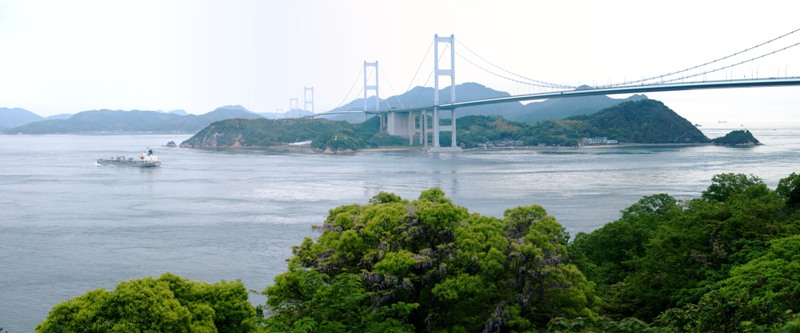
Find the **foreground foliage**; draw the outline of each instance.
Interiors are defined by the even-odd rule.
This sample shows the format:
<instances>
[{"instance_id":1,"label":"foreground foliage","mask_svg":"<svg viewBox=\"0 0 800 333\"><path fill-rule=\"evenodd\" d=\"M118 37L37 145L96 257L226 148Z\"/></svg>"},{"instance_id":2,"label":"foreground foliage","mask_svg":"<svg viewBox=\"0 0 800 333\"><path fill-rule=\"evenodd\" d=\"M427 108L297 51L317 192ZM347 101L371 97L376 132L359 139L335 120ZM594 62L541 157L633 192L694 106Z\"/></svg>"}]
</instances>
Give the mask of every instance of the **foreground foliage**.
<instances>
[{"instance_id":1,"label":"foreground foliage","mask_svg":"<svg viewBox=\"0 0 800 333\"><path fill-rule=\"evenodd\" d=\"M568 259L566 243L568 238L563 228L538 205L506 210L503 219L478 215L454 204L437 188L422 193L418 199L410 202L392 194L380 193L366 205L343 206L332 210L321 229L322 233L317 241L308 239L293 249L294 255L289 263L289 271L277 277L274 285L265 289L269 314L266 325L270 331L324 331L401 332L446 330L468 332L493 331L526 331L545 327L552 318L594 317L599 301L594 293L594 288Z\"/></svg>"},{"instance_id":2,"label":"foreground foliage","mask_svg":"<svg viewBox=\"0 0 800 333\"><path fill-rule=\"evenodd\" d=\"M101 289L92 290L83 295L59 304L52 309L45 320L36 327L36 332L231 332L248 332L254 330L255 310L248 300L248 294L242 283L221 281L212 285L202 282L193 282L172 274L167 273L156 279L151 277L135 280L122 282L112 291Z\"/></svg>"},{"instance_id":3,"label":"foreground foliage","mask_svg":"<svg viewBox=\"0 0 800 333\"><path fill-rule=\"evenodd\" d=\"M796 315L800 310L800 286L797 279L800 274L800 222L796 206L800 177L795 173L780 181L777 191L770 190L760 178L738 174L722 174L715 176L707 190L697 199L680 202L664 194L646 197L624 211L622 218L588 234L578 234L570 247L581 270L596 283L604 301L603 314L617 319L634 317L650 322L655 326L681 332L730 332L765 331L798 328Z\"/></svg>"}]
</instances>

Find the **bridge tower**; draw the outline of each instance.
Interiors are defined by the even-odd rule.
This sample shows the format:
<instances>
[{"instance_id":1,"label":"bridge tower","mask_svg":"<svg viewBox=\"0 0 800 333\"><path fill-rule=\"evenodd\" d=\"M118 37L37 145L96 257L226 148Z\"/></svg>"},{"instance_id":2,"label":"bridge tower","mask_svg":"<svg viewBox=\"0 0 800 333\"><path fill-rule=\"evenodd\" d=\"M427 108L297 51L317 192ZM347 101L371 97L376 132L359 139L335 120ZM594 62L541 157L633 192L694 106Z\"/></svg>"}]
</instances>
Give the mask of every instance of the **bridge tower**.
<instances>
[{"instance_id":1,"label":"bridge tower","mask_svg":"<svg viewBox=\"0 0 800 333\"><path fill-rule=\"evenodd\" d=\"M364 87L363 89L364 93L363 97L364 111L368 111L368 95L370 91L374 91L375 101L375 106L374 111L378 111L380 108L378 69L378 61L372 62L364 61ZM380 120L380 131L386 131L386 116L382 113L378 113ZM370 77L368 68L374 68L374 75L372 75L373 81L368 80ZM365 121L367 117L367 113L365 112ZM370 84L371 81L374 84Z\"/></svg>"},{"instance_id":2,"label":"bridge tower","mask_svg":"<svg viewBox=\"0 0 800 333\"><path fill-rule=\"evenodd\" d=\"M314 87L304 87L304 109L310 111L314 114ZM310 99L309 96L309 91L310 93Z\"/></svg>"},{"instance_id":3,"label":"bridge tower","mask_svg":"<svg viewBox=\"0 0 800 333\"><path fill-rule=\"evenodd\" d=\"M456 99L455 82L455 66L454 35L452 34L448 37L440 37L436 33L434 43L434 105L432 119L433 146L429 151L460 151L461 149L456 144L456 109L451 110L451 125L441 125L440 120L439 108L440 103L439 88L439 76L450 76L450 103L455 103ZM440 68L439 55L438 49L440 43L447 43L450 49L450 68ZM451 143L450 147L441 147L439 142L440 132L451 132Z\"/></svg>"},{"instance_id":4,"label":"bridge tower","mask_svg":"<svg viewBox=\"0 0 800 333\"><path fill-rule=\"evenodd\" d=\"M290 98L289 103L289 117L292 118L297 118L297 111L295 111L299 109L299 99L297 98Z\"/></svg>"}]
</instances>

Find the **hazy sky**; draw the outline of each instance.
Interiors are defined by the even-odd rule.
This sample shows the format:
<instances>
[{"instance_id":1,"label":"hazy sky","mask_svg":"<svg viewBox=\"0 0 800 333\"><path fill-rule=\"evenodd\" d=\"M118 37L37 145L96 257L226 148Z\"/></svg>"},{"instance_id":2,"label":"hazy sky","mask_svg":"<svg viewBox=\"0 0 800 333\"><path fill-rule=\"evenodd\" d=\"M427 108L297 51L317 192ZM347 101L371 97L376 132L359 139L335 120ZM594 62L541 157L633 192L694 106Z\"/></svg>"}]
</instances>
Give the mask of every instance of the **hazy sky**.
<instances>
[{"instance_id":1,"label":"hazy sky","mask_svg":"<svg viewBox=\"0 0 800 333\"><path fill-rule=\"evenodd\" d=\"M485 67L500 71L473 55L465 46L493 64L525 77L570 85L597 85L663 74L715 60L800 28L797 18L797 5L792 1L760 1L737 7L729 1L492 1L419 0L387 1L318 0L132 1L70 1L0 0L0 107L21 107L43 116L95 109L185 110L195 114L206 113L222 105L239 104L255 112L273 112L279 108L288 110L290 97L303 101L304 87L314 87L316 112L327 110L358 97L363 84L363 61L379 61L380 96L384 98L424 84L433 67L433 50L424 58L435 34L457 37L456 52ZM649 93L691 121L706 119L800 119L800 87ZM713 80L734 77L800 75L800 46L767 58L706 77ZM515 94L535 92L533 88L490 75L458 56L455 63L457 83L476 82ZM799 32L736 59L744 59L800 42Z\"/></svg>"}]
</instances>

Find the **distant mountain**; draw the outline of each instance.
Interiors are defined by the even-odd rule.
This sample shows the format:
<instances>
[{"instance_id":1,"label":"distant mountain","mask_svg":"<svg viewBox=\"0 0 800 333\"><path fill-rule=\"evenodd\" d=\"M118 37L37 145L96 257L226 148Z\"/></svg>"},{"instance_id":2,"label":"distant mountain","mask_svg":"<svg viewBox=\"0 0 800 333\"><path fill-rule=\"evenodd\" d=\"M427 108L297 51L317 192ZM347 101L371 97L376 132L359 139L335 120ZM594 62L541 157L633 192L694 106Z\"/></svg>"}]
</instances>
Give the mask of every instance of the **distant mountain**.
<instances>
[{"instance_id":1,"label":"distant mountain","mask_svg":"<svg viewBox=\"0 0 800 333\"><path fill-rule=\"evenodd\" d=\"M259 115L250 111L243 107L238 105L231 106L226 106L220 107L208 113L199 116L191 115L185 116L189 119L187 122L192 124L192 128L203 124L198 129L189 131L194 132L205 127L212 122L229 119L236 119L240 118L245 119L256 119L263 118ZM191 120L195 118L197 120Z\"/></svg>"},{"instance_id":2,"label":"distant mountain","mask_svg":"<svg viewBox=\"0 0 800 333\"><path fill-rule=\"evenodd\" d=\"M46 117L45 119L65 119L69 118L74 114L57 114L59 115L54 115Z\"/></svg>"},{"instance_id":3,"label":"distant mountain","mask_svg":"<svg viewBox=\"0 0 800 333\"><path fill-rule=\"evenodd\" d=\"M226 105L224 106L219 107L214 111L223 110L236 111L247 112L251 112L248 110L240 105Z\"/></svg>"},{"instance_id":4,"label":"distant mountain","mask_svg":"<svg viewBox=\"0 0 800 333\"><path fill-rule=\"evenodd\" d=\"M615 99L604 95L549 99L539 102L533 102L525 105L522 112L507 114L506 117L510 120L533 124L541 121L563 119L574 116L591 114L612 106L628 101L636 101L648 98L644 95L637 94L624 99ZM586 86L581 86L575 90L581 90L590 89Z\"/></svg>"},{"instance_id":5,"label":"distant mountain","mask_svg":"<svg viewBox=\"0 0 800 333\"><path fill-rule=\"evenodd\" d=\"M0 131L8 133L137 133L148 132L191 133L199 131L214 121L239 118L252 119L264 118L273 119L282 119L303 117L312 114L306 110L295 109L282 113L266 113L256 114L239 105L227 105L200 116L186 114L185 110L175 110L168 112L146 111L122 111L102 110L86 111L73 115L62 115L45 118L40 117L26 110L0 108ZM616 99L605 96L597 96L558 98L525 104L517 102L462 108L457 111L457 117L472 115L501 116L509 120L531 124L546 120L562 119L577 115L591 114L600 110L623 102L647 99L645 95L635 95L625 99ZM404 93L384 99L378 99L374 96L368 97L366 102L368 110L374 110L377 103L380 110L400 109L431 106L433 102L434 89L429 87L416 87ZM511 96L506 92L498 91L476 83L464 83L456 86L456 102ZM345 120L354 124L366 120L362 113L327 116L330 120ZM364 98L359 98L331 111L356 111L364 109ZM448 87L440 90L440 103L450 103L450 92ZM450 117L450 112L443 112L442 118ZM584 86L577 89L590 89ZM132 112L126 114L120 112Z\"/></svg>"},{"instance_id":6,"label":"distant mountain","mask_svg":"<svg viewBox=\"0 0 800 333\"><path fill-rule=\"evenodd\" d=\"M0 131L10 128L19 126L24 125L28 123L39 121L45 119L27 110L19 108L0 108Z\"/></svg>"},{"instance_id":7,"label":"distant mountain","mask_svg":"<svg viewBox=\"0 0 800 333\"><path fill-rule=\"evenodd\" d=\"M96 110L80 112L66 119L49 119L7 129L6 133L39 134L70 133L96 134L119 133L195 133L216 121L235 118L256 119L262 117L239 106L225 106L203 115L182 115L153 111Z\"/></svg>"},{"instance_id":8,"label":"distant mountain","mask_svg":"<svg viewBox=\"0 0 800 333\"><path fill-rule=\"evenodd\" d=\"M430 87L421 87L417 86L400 95L392 96L386 99L380 99L379 110L399 109L429 106L433 104L434 89ZM477 83L468 82L456 86L456 102L510 96L508 93L494 90ZM521 112L523 104L516 102L484 106L471 107L458 109L457 116L473 115L477 114L486 115L504 115L508 113ZM341 107L334 109L333 111L364 110L364 98L359 98ZM346 120L350 122L359 122L364 120L364 116L360 113L350 115L341 115L330 118L338 120ZM450 88L439 89L440 103L450 103ZM371 96L366 99L368 110L374 110L376 103L375 96ZM443 112L443 118L449 117L449 112Z\"/></svg>"},{"instance_id":9,"label":"distant mountain","mask_svg":"<svg viewBox=\"0 0 800 333\"><path fill-rule=\"evenodd\" d=\"M292 109L282 113L257 113L261 116L267 119L288 119L305 117L313 114L311 111L299 109Z\"/></svg>"},{"instance_id":10,"label":"distant mountain","mask_svg":"<svg viewBox=\"0 0 800 333\"><path fill-rule=\"evenodd\" d=\"M175 109L177 110L172 110L166 113L168 113L180 115L188 115L188 114L185 110L181 109Z\"/></svg>"}]
</instances>

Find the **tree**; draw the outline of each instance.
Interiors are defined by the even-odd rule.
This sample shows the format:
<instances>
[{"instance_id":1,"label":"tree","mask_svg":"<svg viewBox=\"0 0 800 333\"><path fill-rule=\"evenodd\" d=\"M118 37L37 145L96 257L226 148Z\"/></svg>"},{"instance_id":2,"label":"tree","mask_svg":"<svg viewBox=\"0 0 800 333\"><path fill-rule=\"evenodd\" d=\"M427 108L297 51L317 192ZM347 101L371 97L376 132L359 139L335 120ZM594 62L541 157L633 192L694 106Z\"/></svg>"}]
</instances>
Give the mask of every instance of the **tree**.
<instances>
[{"instance_id":1,"label":"tree","mask_svg":"<svg viewBox=\"0 0 800 333\"><path fill-rule=\"evenodd\" d=\"M683 211L668 218L659 228L652 239L646 245L644 255L635 261L636 271L625 278L623 294L635 311L626 314L647 320L651 320L667 309L697 303L703 295L713 289L715 283L728 277L730 270L762 255L773 239L789 236L796 230L798 222L785 219L785 201L756 177L739 174L722 174L714 176L712 183L700 198L688 201Z\"/></svg>"},{"instance_id":2,"label":"tree","mask_svg":"<svg viewBox=\"0 0 800 333\"><path fill-rule=\"evenodd\" d=\"M793 209L797 209L800 205L800 175L794 172L787 177L780 180L776 189L776 192L782 196L786 200L787 206Z\"/></svg>"},{"instance_id":3,"label":"tree","mask_svg":"<svg viewBox=\"0 0 800 333\"><path fill-rule=\"evenodd\" d=\"M730 277L716 283L712 291L706 293L696 305L692 304L666 313L656 320L660 325L685 331L708 332L761 331L771 331L784 327L787 332L800 327L797 314L800 310L800 287L797 283L797 276L800 276L800 234L790 237L774 240L768 250L761 256L731 270Z\"/></svg>"},{"instance_id":4,"label":"tree","mask_svg":"<svg viewBox=\"0 0 800 333\"><path fill-rule=\"evenodd\" d=\"M222 281L213 285L202 282L195 282L167 273L156 279L149 277L141 279L121 282L113 291L98 289L90 291L83 295L56 305L50 312L45 320L36 327L36 332L216 332L248 332L254 330L253 321L256 312L247 299L247 292L240 281L232 282Z\"/></svg>"},{"instance_id":5,"label":"tree","mask_svg":"<svg viewBox=\"0 0 800 333\"><path fill-rule=\"evenodd\" d=\"M593 317L599 301L594 294L594 287L568 259L567 235L563 228L538 205L506 210L503 219L470 213L464 208L453 204L439 188L421 192L418 200L410 202L393 194L379 193L366 205L348 205L332 209L324 224L317 228L323 232L316 241L308 239L294 248L288 271L276 277L274 285L265 289L269 314L264 326L273 331L386 331L389 327L394 331L522 331L543 328L554 317Z\"/></svg>"},{"instance_id":6,"label":"tree","mask_svg":"<svg viewBox=\"0 0 800 333\"><path fill-rule=\"evenodd\" d=\"M605 313L613 317L623 317L632 313L633 309L629 299L620 295L624 280L637 270L636 260L646 254L646 246L657 233L661 224L667 223L672 217L683 214L677 200L666 194L658 194L645 197L622 211L622 217L618 220L607 224L591 233L579 233L570 245L570 250L573 255L573 260L590 281L597 283L599 292L604 300L603 304Z\"/></svg>"},{"instance_id":7,"label":"tree","mask_svg":"<svg viewBox=\"0 0 800 333\"><path fill-rule=\"evenodd\" d=\"M732 195L736 193L741 193L744 189L757 184L763 184L763 181L759 178L751 175L750 177L743 174L724 173L712 176L712 184L701 194L701 198L712 201L725 201Z\"/></svg>"},{"instance_id":8,"label":"tree","mask_svg":"<svg viewBox=\"0 0 800 333\"><path fill-rule=\"evenodd\" d=\"M712 182L699 198L680 202L664 194L646 197L623 211L622 218L588 234L578 234L570 246L575 262L590 280L598 284L598 290L605 300L602 314L617 320L631 316L648 321L659 316L685 317L681 312L685 307L690 313L707 292L714 290L716 283L729 277L730 270L763 255L770 246L772 240L797 234L800 221L793 219L786 208L788 195L793 187L791 177L781 181L783 190L771 191L758 177L739 174L721 174L713 177Z\"/></svg>"}]
</instances>

